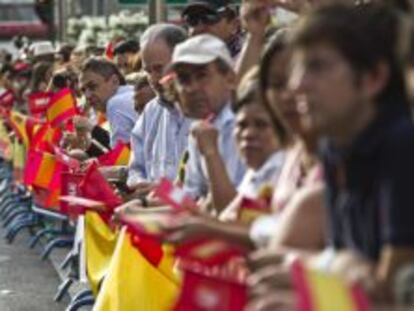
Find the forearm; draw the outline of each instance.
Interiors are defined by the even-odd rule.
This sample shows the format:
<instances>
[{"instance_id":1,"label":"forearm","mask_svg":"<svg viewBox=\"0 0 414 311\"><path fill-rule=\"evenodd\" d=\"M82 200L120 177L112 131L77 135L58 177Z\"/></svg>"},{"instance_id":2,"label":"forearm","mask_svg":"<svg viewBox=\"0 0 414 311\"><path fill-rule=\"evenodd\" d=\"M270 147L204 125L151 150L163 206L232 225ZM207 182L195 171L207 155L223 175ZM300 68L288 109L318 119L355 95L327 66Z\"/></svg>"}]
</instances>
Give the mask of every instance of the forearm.
<instances>
[{"instance_id":1,"label":"forearm","mask_svg":"<svg viewBox=\"0 0 414 311\"><path fill-rule=\"evenodd\" d=\"M259 64L262 50L264 42L264 35L253 35L249 34L247 39L243 47L240 58L236 65L237 80L240 81L247 72L253 67Z\"/></svg>"},{"instance_id":2,"label":"forearm","mask_svg":"<svg viewBox=\"0 0 414 311\"><path fill-rule=\"evenodd\" d=\"M254 248L254 245L250 239L249 234L249 226L238 223L232 222L220 222L214 219L206 222L206 229L209 236L213 236L227 240L228 242L252 249Z\"/></svg>"},{"instance_id":3,"label":"forearm","mask_svg":"<svg viewBox=\"0 0 414 311\"><path fill-rule=\"evenodd\" d=\"M209 154L205 156L210 186L210 190L214 207L217 211L219 213L234 199L237 194L237 192L228 175L226 167L223 160L220 155L218 151Z\"/></svg>"},{"instance_id":4,"label":"forearm","mask_svg":"<svg viewBox=\"0 0 414 311\"><path fill-rule=\"evenodd\" d=\"M376 288L379 295L374 296L381 296L386 298L386 300L391 300L393 299L392 295L394 283L395 278L401 270L401 269L408 265L413 265L414 261L414 248L407 247L403 247L385 246L382 251L379 263L376 270L376 278L377 284Z\"/></svg>"}]
</instances>

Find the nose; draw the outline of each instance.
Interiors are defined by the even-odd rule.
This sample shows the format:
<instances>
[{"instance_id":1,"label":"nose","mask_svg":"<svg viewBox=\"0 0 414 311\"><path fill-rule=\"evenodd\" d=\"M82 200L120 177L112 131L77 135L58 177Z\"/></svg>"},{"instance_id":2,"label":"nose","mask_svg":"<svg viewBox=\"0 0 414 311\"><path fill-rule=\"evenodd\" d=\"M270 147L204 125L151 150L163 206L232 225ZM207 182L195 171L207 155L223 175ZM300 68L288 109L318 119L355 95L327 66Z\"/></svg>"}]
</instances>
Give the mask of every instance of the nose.
<instances>
[{"instance_id":1,"label":"nose","mask_svg":"<svg viewBox=\"0 0 414 311\"><path fill-rule=\"evenodd\" d=\"M196 78L192 77L183 85L184 92L191 93L196 92L200 90L200 84L198 80Z\"/></svg>"},{"instance_id":2,"label":"nose","mask_svg":"<svg viewBox=\"0 0 414 311\"><path fill-rule=\"evenodd\" d=\"M248 125L242 130L241 134L241 138L245 139L246 140L251 140L255 138L257 134L256 127L252 125Z\"/></svg>"},{"instance_id":3,"label":"nose","mask_svg":"<svg viewBox=\"0 0 414 311\"><path fill-rule=\"evenodd\" d=\"M296 65L292 70L290 76L288 86L289 92L290 90L291 95L296 94L301 94L305 92L309 87L311 80L309 77L309 75L305 69L304 66L300 65Z\"/></svg>"}]
</instances>

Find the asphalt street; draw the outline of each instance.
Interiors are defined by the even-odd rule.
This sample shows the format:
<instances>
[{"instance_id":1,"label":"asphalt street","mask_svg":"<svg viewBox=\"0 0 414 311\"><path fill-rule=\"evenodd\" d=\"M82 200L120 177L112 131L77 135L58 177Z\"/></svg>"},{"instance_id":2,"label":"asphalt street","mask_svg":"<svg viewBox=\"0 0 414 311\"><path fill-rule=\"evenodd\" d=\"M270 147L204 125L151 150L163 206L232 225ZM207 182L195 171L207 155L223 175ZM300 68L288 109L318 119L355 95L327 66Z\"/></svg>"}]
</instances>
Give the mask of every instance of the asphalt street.
<instances>
[{"instance_id":1,"label":"asphalt street","mask_svg":"<svg viewBox=\"0 0 414 311\"><path fill-rule=\"evenodd\" d=\"M28 234L25 233L18 236L13 244L8 245L3 238L4 230L2 227L0 230L0 311L63 311L65 308L65 304L57 304L52 300L59 282L58 276L50 261L41 261L39 254L41 249L33 250L28 248Z\"/></svg>"}]
</instances>

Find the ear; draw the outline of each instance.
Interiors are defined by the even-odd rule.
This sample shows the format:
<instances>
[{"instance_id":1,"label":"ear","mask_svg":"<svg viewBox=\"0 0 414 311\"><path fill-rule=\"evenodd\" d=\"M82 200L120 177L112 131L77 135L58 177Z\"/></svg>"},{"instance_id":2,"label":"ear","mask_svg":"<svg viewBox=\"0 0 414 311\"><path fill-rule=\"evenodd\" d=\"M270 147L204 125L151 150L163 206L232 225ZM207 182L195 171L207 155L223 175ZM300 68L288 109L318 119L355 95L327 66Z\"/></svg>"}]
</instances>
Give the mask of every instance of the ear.
<instances>
[{"instance_id":1,"label":"ear","mask_svg":"<svg viewBox=\"0 0 414 311\"><path fill-rule=\"evenodd\" d=\"M113 74L110 79L112 85L116 86L117 88L120 84L120 80L118 76L119 75Z\"/></svg>"},{"instance_id":2,"label":"ear","mask_svg":"<svg viewBox=\"0 0 414 311\"><path fill-rule=\"evenodd\" d=\"M382 61L376 65L375 69L363 75L362 84L365 94L367 98L372 99L382 92L388 83L390 78L390 70L389 65Z\"/></svg>"}]
</instances>

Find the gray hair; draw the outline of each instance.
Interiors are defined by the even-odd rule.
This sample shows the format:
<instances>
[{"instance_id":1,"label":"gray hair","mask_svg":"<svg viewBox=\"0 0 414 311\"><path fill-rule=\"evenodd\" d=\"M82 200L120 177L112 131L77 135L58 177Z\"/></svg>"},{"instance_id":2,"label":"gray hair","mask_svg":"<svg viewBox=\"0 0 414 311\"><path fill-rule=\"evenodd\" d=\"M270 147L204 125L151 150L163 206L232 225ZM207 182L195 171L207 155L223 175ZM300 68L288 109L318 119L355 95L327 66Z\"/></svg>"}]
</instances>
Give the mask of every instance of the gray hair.
<instances>
[{"instance_id":1,"label":"gray hair","mask_svg":"<svg viewBox=\"0 0 414 311\"><path fill-rule=\"evenodd\" d=\"M140 45L143 50L146 45L150 44L158 40L163 40L172 51L177 44L181 43L187 39L187 33L183 28L173 24L168 24L164 23L162 24L156 24L151 26L145 30L140 39Z\"/></svg>"}]
</instances>

